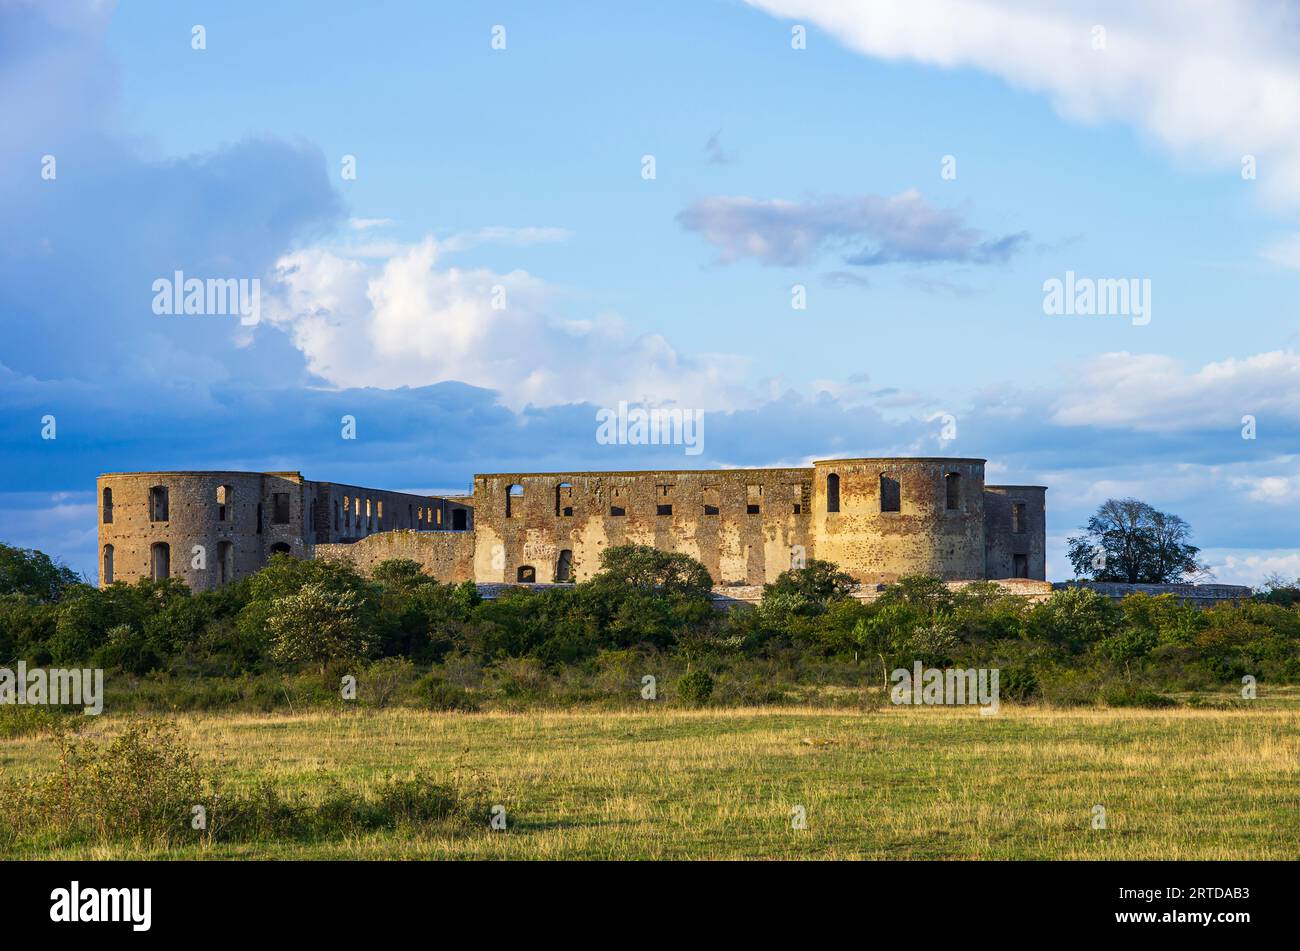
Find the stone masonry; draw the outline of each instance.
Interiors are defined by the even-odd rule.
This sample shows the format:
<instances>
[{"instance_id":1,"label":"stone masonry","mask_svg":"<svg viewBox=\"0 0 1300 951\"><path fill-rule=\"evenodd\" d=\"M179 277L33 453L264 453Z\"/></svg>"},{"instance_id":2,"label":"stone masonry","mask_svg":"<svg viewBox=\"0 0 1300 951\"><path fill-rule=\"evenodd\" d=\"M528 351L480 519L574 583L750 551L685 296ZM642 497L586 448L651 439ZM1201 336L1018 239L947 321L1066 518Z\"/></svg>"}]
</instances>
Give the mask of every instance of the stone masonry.
<instances>
[{"instance_id":1,"label":"stone masonry","mask_svg":"<svg viewBox=\"0 0 1300 951\"><path fill-rule=\"evenodd\" d=\"M834 561L863 584L885 584L914 573L950 580L1045 579L1045 491L1043 486L986 486L982 458L894 458L828 460L797 468L476 474L471 497L431 497L303 479L300 473L162 472L105 474L99 478L101 584L152 577L178 576L200 591L257 571L275 552L352 562L365 572L389 557L411 558L438 580L512 584L568 582L590 577L606 547L635 543L688 554L703 563L719 586L761 585L811 557Z\"/></svg>"}]
</instances>

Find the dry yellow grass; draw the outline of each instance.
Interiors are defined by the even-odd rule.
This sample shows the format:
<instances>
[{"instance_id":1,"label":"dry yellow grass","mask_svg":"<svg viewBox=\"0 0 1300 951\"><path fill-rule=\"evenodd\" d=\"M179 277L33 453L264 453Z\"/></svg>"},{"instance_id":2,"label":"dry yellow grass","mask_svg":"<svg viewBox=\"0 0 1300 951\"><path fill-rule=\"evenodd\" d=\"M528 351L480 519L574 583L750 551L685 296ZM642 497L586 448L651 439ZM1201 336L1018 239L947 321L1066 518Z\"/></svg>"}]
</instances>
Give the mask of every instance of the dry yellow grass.
<instances>
[{"instance_id":1,"label":"dry yellow grass","mask_svg":"<svg viewBox=\"0 0 1300 951\"><path fill-rule=\"evenodd\" d=\"M182 733L231 787L267 780L313 797L339 783L363 787L383 777L425 770L472 785L508 811L509 830L370 835L348 840L197 846L169 854L178 857L354 858L887 858L1220 859L1295 858L1300 846L1300 712L1289 710L1056 711L1008 707L998 717L982 717L969 708L889 708L876 711L787 709L665 710L444 714L400 710L272 716L230 715L176 718ZM0 742L0 777L51 768L55 751L48 737ZM58 857L146 857L157 853L126 846L59 851ZM89 734L112 733L125 720L104 718ZM1105 806L1107 829L1091 829L1093 806ZM806 812L807 829L791 828L796 805Z\"/></svg>"}]
</instances>

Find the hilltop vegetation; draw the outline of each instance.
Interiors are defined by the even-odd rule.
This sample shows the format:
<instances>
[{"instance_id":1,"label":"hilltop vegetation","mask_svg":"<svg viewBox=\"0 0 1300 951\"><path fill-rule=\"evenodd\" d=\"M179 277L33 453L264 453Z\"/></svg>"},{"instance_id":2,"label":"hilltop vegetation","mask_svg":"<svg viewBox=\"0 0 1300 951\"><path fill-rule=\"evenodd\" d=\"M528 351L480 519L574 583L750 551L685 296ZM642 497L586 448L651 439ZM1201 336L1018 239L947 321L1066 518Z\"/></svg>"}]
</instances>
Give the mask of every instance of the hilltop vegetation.
<instances>
[{"instance_id":1,"label":"hilltop vegetation","mask_svg":"<svg viewBox=\"0 0 1300 951\"><path fill-rule=\"evenodd\" d=\"M116 583L101 590L79 582L41 553L0 549L0 658L41 666L97 666L109 670L110 699L129 706L175 708L238 706L255 709L337 700L340 676L354 673L366 684L365 700L465 710L485 703L637 701L644 675L654 676L665 694L695 704L820 702L838 688L881 684L889 670L919 661L929 666L998 667L1003 698L1066 705L1085 703L1144 704L1160 693L1237 688L1248 674L1263 684L1300 683L1300 605L1295 586L1277 584L1253 599L1202 610L1179 604L1173 596L1132 595L1118 604L1081 587L1057 592L1035 605L983 582L954 593L934 578L906 578L866 605L850 597L851 580L829 563L814 561L766 586L761 604L720 613L709 600L711 578L694 559L637 545L608 549L594 578L576 585L514 590L495 600L481 600L473 584L443 584L426 577L414 561L386 561L367 579L345 564L275 557L263 571L217 590L194 594L180 581ZM686 675L695 675L682 692L674 687Z\"/></svg>"}]
</instances>

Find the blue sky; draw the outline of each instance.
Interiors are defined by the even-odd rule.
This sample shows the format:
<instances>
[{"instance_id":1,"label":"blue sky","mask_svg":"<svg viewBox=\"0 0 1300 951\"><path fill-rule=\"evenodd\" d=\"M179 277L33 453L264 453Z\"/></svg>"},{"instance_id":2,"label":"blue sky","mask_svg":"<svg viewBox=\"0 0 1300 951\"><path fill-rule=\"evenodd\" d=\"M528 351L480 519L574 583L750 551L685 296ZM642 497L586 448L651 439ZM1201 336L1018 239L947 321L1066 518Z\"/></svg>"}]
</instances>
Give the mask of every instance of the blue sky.
<instances>
[{"instance_id":1,"label":"blue sky","mask_svg":"<svg viewBox=\"0 0 1300 951\"><path fill-rule=\"evenodd\" d=\"M89 573L95 564L94 475L133 468L299 468L310 477L409 489L466 490L475 471L795 464L835 455L946 454L988 457L990 481L1048 484L1050 576L1067 577L1063 540L1109 495L1135 495L1188 518L1220 581L1255 582L1271 571L1300 576L1300 323L1295 294L1300 263L1300 46L1289 6L1256 4L1071 4L1049 14L1022 0L919 0L908 5L767 0L600 7L590 4L37 3L0 0L0 321L0 510L6 543L44 548ZM260 279L261 323L154 315L150 283L179 269L192 276ZM596 444L595 412L624 400L705 410L705 450ZM1066 274L1151 281L1151 320L1045 315L1043 282ZM339 439L342 414L358 418L358 440ZM57 439L41 439L42 416L56 416ZM1242 439L1242 416L1256 416L1257 439ZM794 284L806 287L806 309L791 307ZM193 26L204 27L206 49L192 49Z\"/></svg>"}]
</instances>

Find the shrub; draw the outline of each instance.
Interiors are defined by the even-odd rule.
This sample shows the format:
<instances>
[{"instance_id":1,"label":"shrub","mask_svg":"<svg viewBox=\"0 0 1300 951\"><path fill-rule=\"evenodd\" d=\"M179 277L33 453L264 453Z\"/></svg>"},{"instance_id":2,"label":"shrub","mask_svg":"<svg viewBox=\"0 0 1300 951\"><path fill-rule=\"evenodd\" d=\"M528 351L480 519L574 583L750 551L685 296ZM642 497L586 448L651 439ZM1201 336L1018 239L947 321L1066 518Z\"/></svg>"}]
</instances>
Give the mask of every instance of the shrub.
<instances>
[{"instance_id":1,"label":"shrub","mask_svg":"<svg viewBox=\"0 0 1300 951\"><path fill-rule=\"evenodd\" d=\"M714 688L714 678L705 670L696 670L686 674L678 680L676 686L677 696L685 703L692 706L701 706L708 702Z\"/></svg>"},{"instance_id":2,"label":"shrub","mask_svg":"<svg viewBox=\"0 0 1300 951\"><path fill-rule=\"evenodd\" d=\"M1146 688L1131 684L1109 684L1102 687L1098 694L1098 698L1105 706L1114 707L1166 708L1177 704L1173 699Z\"/></svg>"},{"instance_id":3,"label":"shrub","mask_svg":"<svg viewBox=\"0 0 1300 951\"><path fill-rule=\"evenodd\" d=\"M478 705L473 696L463 688L445 682L430 673L416 682L416 694L422 706L428 709L438 711L451 711L474 712L478 710Z\"/></svg>"},{"instance_id":4,"label":"shrub","mask_svg":"<svg viewBox=\"0 0 1300 951\"><path fill-rule=\"evenodd\" d=\"M369 650L370 638L360 619L358 599L354 591L336 589L315 582L306 584L297 592L275 600L266 623L274 638L271 655L280 661L312 661L319 664L323 676L330 660L357 660Z\"/></svg>"},{"instance_id":5,"label":"shrub","mask_svg":"<svg viewBox=\"0 0 1300 951\"><path fill-rule=\"evenodd\" d=\"M0 739L11 739L49 732L54 733L79 729L87 718L79 711L72 713L56 707L26 706L0 706Z\"/></svg>"},{"instance_id":6,"label":"shrub","mask_svg":"<svg viewBox=\"0 0 1300 951\"><path fill-rule=\"evenodd\" d=\"M494 679L503 693L510 697L527 696L535 696L544 692L549 682L543 665L536 658L506 658L499 662L494 669Z\"/></svg>"},{"instance_id":7,"label":"shrub","mask_svg":"<svg viewBox=\"0 0 1300 951\"><path fill-rule=\"evenodd\" d=\"M370 705L380 708L386 707L402 686L414 680L415 676L414 664L407 658L390 657L379 660L370 665L361 679L361 699Z\"/></svg>"},{"instance_id":8,"label":"shrub","mask_svg":"<svg viewBox=\"0 0 1300 951\"><path fill-rule=\"evenodd\" d=\"M1084 587L1070 587L1053 592L1049 599L1036 605L1030 614L1028 628L1031 636L1062 646L1076 653L1089 645L1105 638L1117 630L1120 622L1120 611L1107 597Z\"/></svg>"},{"instance_id":9,"label":"shrub","mask_svg":"<svg viewBox=\"0 0 1300 951\"><path fill-rule=\"evenodd\" d=\"M486 823L489 811L482 797L419 772L405 779L385 779L368 795L337 789L320 802L283 797L271 784L262 784L250 794L224 796L214 779L167 725L135 723L110 743L77 745L63 737L59 767L50 775L0 789L0 846L23 844L44 850L52 844L132 842L163 848L197 842L340 837L373 830L438 823ZM193 805L206 807L207 829L195 830L191 824Z\"/></svg>"},{"instance_id":10,"label":"shrub","mask_svg":"<svg viewBox=\"0 0 1300 951\"><path fill-rule=\"evenodd\" d=\"M0 796L0 836L16 837L24 832L54 832L70 840L113 841L136 840L163 847L175 843L188 830L192 806L214 801L214 787L199 765L196 756L181 744L173 727L147 721L133 724L111 742L79 744L65 735L60 737L59 769L52 775L8 788Z\"/></svg>"},{"instance_id":11,"label":"shrub","mask_svg":"<svg viewBox=\"0 0 1300 951\"><path fill-rule=\"evenodd\" d=\"M767 605L771 599L793 613L813 615L822 613L830 602L847 598L856 586L852 576L840 569L835 563L811 558L802 568L792 568L781 573L774 582L764 586L763 604Z\"/></svg>"},{"instance_id":12,"label":"shrub","mask_svg":"<svg viewBox=\"0 0 1300 951\"><path fill-rule=\"evenodd\" d=\"M999 697L1015 701L1023 702L1031 699L1038 695L1040 688L1040 684L1037 676L1032 669L1021 667L1000 667L999 672Z\"/></svg>"}]
</instances>

